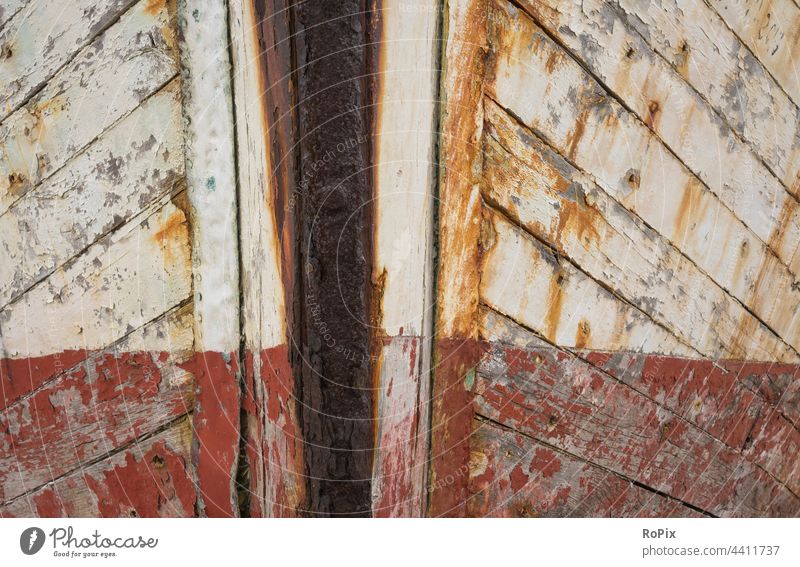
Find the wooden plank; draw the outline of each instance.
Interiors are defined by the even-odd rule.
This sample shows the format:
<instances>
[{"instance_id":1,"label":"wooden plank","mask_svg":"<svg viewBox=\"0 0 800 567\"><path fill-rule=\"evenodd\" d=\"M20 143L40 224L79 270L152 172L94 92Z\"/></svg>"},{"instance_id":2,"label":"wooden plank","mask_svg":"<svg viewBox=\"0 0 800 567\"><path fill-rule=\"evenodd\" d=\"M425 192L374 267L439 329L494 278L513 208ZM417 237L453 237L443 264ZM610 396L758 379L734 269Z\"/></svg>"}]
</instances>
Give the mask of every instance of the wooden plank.
<instances>
[{"instance_id":1,"label":"wooden plank","mask_svg":"<svg viewBox=\"0 0 800 567\"><path fill-rule=\"evenodd\" d=\"M9 21L25 7L31 0L4 0L0 6L0 31L2 31Z\"/></svg>"},{"instance_id":2,"label":"wooden plank","mask_svg":"<svg viewBox=\"0 0 800 567\"><path fill-rule=\"evenodd\" d=\"M800 77L797 70L797 62L800 58L800 7L791 0L709 0L710 4L744 43L748 46L782 87L792 98L796 104L800 104Z\"/></svg>"},{"instance_id":3,"label":"wooden plank","mask_svg":"<svg viewBox=\"0 0 800 567\"><path fill-rule=\"evenodd\" d=\"M737 358L757 360L796 360L795 354L772 332L656 232L611 198L589 178L583 175L491 100L485 103L484 172L484 196L532 234L572 261L591 277L635 306L698 353L713 358ZM744 321L751 332L746 335L739 334Z\"/></svg>"},{"instance_id":4,"label":"wooden plank","mask_svg":"<svg viewBox=\"0 0 800 567\"><path fill-rule=\"evenodd\" d=\"M673 3L642 3L635 0L617 0L625 18L655 50L677 70L693 88L711 104L728 124L752 146L795 196L799 193L800 152L800 109L780 87L761 63L728 27L719 15L704 2L683 3L679 8ZM697 152L708 151L703 146L697 148ZM787 69L792 69L793 63L788 63Z\"/></svg>"},{"instance_id":5,"label":"wooden plank","mask_svg":"<svg viewBox=\"0 0 800 567\"><path fill-rule=\"evenodd\" d=\"M196 493L192 477L191 444L192 434L190 421L183 417L162 432L138 440L123 450L60 479L32 493L0 507L0 517L189 517L194 515Z\"/></svg>"},{"instance_id":6,"label":"wooden plank","mask_svg":"<svg viewBox=\"0 0 800 567\"><path fill-rule=\"evenodd\" d=\"M447 3L443 16L443 49L440 88L441 105L439 150L438 241L435 335L432 393L430 502L428 513L432 516L464 516L468 481L464 474L449 481L453 467L461 466L468 457L468 438L472 418L461 386L465 372L476 364L479 351L473 346L477 331L475 319L478 307L480 218L482 205L480 198L480 143L482 128L482 85L486 48L486 0L467 0Z\"/></svg>"},{"instance_id":7,"label":"wooden plank","mask_svg":"<svg viewBox=\"0 0 800 567\"><path fill-rule=\"evenodd\" d=\"M495 347L481 365L474 386L478 413L533 438L718 516L793 516L800 512L800 500L783 485L739 454L663 407L584 362L555 348L518 349L511 347Z\"/></svg>"},{"instance_id":8,"label":"wooden plank","mask_svg":"<svg viewBox=\"0 0 800 567\"><path fill-rule=\"evenodd\" d=\"M231 71L228 49L221 49L229 43L227 5L223 0L207 1L200 4L186 0L178 0L178 19L181 42L181 84L183 88L184 136L186 147L186 177L191 229L194 320L194 347L198 354L191 363L197 382L198 406L193 419L197 437L196 466L200 497L198 503L199 515L213 517L235 517L240 515L237 487L241 428L240 419L241 413L239 363L240 330L239 309L240 295L238 221L234 146L236 141L233 121Z\"/></svg>"},{"instance_id":9,"label":"wooden plank","mask_svg":"<svg viewBox=\"0 0 800 567\"><path fill-rule=\"evenodd\" d=\"M426 337L399 336L383 339L376 358L372 363L380 379L379 390L376 394L377 415L375 458L372 479L373 517L420 517L425 515L429 428L427 416L430 402L428 367L424 360Z\"/></svg>"},{"instance_id":10,"label":"wooden plank","mask_svg":"<svg viewBox=\"0 0 800 567\"><path fill-rule=\"evenodd\" d=\"M46 87L0 125L0 214L4 213L12 203L52 174L117 120L130 112L172 78L177 73L177 58L170 6L163 5L153 12L145 2L140 2L115 24L86 47L48 83Z\"/></svg>"},{"instance_id":11,"label":"wooden plank","mask_svg":"<svg viewBox=\"0 0 800 567\"><path fill-rule=\"evenodd\" d=\"M195 347L197 351L234 352L239 348L239 272L236 179L234 152L235 141L231 89L231 70L228 50L219 47L228 43L227 9L223 0L207 1L197 7L187 0L179 0L179 27L181 34L181 70L185 127L187 193L190 206L192 235L193 289L196 318Z\"/></svg>"},{"instance_id":12,"label":"wooden plank","mask_svg":"<svg viewBox=\"0 0 800 567\"><path fill-rule=\"evenodd\" d=\"M752 389L755 376L768 379L775 369L770 363L748 363L744 373L740 363L686 358L655 354L646 354L621 351L611 352L580 350L577 354L587 362L620 381L722 442L783 482L796 494L798 478L795 471L798 438L800 434L789 419L783 416L780 400L767 398ZM493 311L483 308L481 315L481 335L484 340L526 349L550 347L533 334ZM795 364L790 368L796 372L800 367Z\"/></svg>"},{"instance_id":13,"label":"wooden plank","mask_svg":"<svg viewBox=\"0 0 800 567\"><path fill-rule=\"evenodd\" d=\"M800 273L800 205L752 150L733 132L708 103L703 100L666 61L653 52L643 39L603 0L593 0L569 5L553 0L538 2L526 0L521 3L549 33L560 41L645 123L707 187L785 263L796 278Z\"/></svg>"},{"instance_id":14,"label":"wooden plank","mask_svg":"<svg viewBox=\"0 0 800 567\"><path fill-rule=\"evenodd\" d=\"M101 239L74 261L57 270L50 276L0 312L0 329L7 358L25 358L72 350L89 350L102 349L130 330L142 325L187 299L191 290L191 266L187 222L180 193L172 203L168 196L156 202L127 224Z\"/></svg>"},{"instance_id":15,"label":"wooden plank","mask_svg":"<svg viewBox=\"0 0 800 567\"><path fill-rule=\"evenodd\" d=\"M27 193L0 217L0 305L4 306L106 234L116 229L161 195L177 190L183 175L184 165L179 84L172 83L104 134L35 190ZM47 222L38 222L42 218L47 218Z\"/></svg>"},{"instance_id":16,"label":"wooden plank","mask_svg":"<svg viewBox=\"0 0 800 567\"><path fill-rule=\"evenodd\" d=\"M560 452L518 433L503 429L487 421L476 420L472 438L469 468L471 496L468 515L476 517L704 517L700 513L677 501L635 485L631 480L608 471L566 453Z\"/></svg>"},{"instance_id":17,"label":"wooden plank","mask_svg":"<svg viewBox=\"0 0 800 567\"><path fill-rule=\"evenodd\" d=\"M243 275L243 332L248 349L256 351L284 344L287 336L286 326L283 282L276 222L276 209L274 188L271 182L273 165L270 158L270 144L268 124L263 107L263 98L269 85L263 82L263 69L252 61L259 51L257 31L260 25L252 1L232 0L231 5L231 31L233 38L234 106L236 114L239 182L240 188L240 225L242 245L242 264L247 271Z\"/></svg>"},{"instance_id":18,"label":"wooden plank","mask_svg":"<svg viewBox=\"0 0 800 567\"><path fill-rule=\"evenodd\" d=\"M37 1L34 9L20 13L0 31L0 43L5 53L0 62L0 122L24 103L29 96L38 90L62 67L70 61L75 54L101 33L135 2L135 0L74 0L70 2L60 2L56 0ZM149 10L157 10L160 4L149 1Z\"/></svg>"},{"instance_id":19,"label":"wooden plank","mask_svg":"<svg viewBox=\"0 0 800 567\"><path fill-rule=\"evenodd\" d=\"M747 383L752 390L758 393L771 404L777 407L782 414L792 423L800 423L800 368L791 364L771 364L766 367L762 364L739 361L727 361L723 364L728 371L738 376Z\"/></svg>"},{"instance_id":20,"label":"wooden plank","mask_svg":"<svg viewBox=\"0 0 800 567\"><path fill-rule=\"evenodd\" d=\"M191 410L194 403L192 376L178 365L191 357L193 336L191 308L183 307L135 332L113 347L94 353L86 360L30 395L6 408L0 418L0 501L6 502L94 461L98 458L134 441ZM162 350L151 350L158 342Z\"/></svg>"},{"instance_id":21,"label":"wooden plank","mask_svg":"<svg viewBox=\"0 0 800 567\"><path fill-rule=\"evenodd\" d=\"M722 287L736 297L796 351L800 346L800 293L788 268L696 178L659 141L649 130L616 102L526 16L516 10L495 3L492 21L493 68L488 73L487 91L494 100L517 116L571 162L592 175L603 190L669 240ZM743 324L742 335L749 335L753 329Z\"/></svg>"},{"instance_id":22,"label":"wooden plank","mask_svg":"<svg viewBox=\"0 0 800 567\"><path fill-rule=\"evenodd\" d=\"M423 517L426 509L426 495L430 391L429 382L433 312L433 213L436 172L435 142L436 138L438 61L438 3L434 0L420 0L409 10L402 0L387 0L381 4L375 123L374 216L375 230L372 267L373 296L372 301L373 351L379 354L372 367L378 416L372 478L373 516Z\"/></svg>"},{"instance_id":23,"label":"wooden plank","mask_svg":"<svg viewBox=\"0 0 800 567\"><path fill-rule=\"evenodd\" d=\"M490 236L483 240L482 276L480 290L481 301L545 337L551 342L565 347L610 350L626 349L647 352L658 352L693 356L694 350L678 342L676 338L631 305L620 300L566 260L556 258L550 250L496 213L488 213L483 234Z\"/></svg>"},{"instance_id":24,"label":"wooden plank","mask_svg":"<svg viewBox=\"0 0 800 567\"><path fill-rule=\"evenodd\" d=\"M242 274L241 303L241 330L245 353L244 425L248 435L245 452L250 490L248 506L251 515L273 517L296 516L305 509L306 485L302 432L300 428L294 372L290 363L289 321L294 305L292 295L298 265L294 264L294 213L298 197L295 184L294 159L289 157L295 145L291 95L288 82L291 76L289 17L288 5L280 0L258 3L247 0L233 0L228 4L232 43L233 97L236 134L240 242Z\"/></svg>"}]
</instances>

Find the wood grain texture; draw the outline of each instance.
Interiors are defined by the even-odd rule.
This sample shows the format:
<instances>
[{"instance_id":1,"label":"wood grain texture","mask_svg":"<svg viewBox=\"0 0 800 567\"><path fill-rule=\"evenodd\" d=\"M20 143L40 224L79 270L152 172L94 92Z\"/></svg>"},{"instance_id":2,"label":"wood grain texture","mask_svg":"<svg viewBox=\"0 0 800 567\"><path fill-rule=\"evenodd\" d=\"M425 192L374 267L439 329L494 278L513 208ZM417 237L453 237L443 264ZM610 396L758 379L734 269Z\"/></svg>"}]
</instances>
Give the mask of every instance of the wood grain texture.
<instances>
[{"instance_id":1,"label":"wood grain texture","mask_svg":"<svg viewBox=\"0 0 800 567\"><path fill-rule=\"evenodd\" d=\"M160 432L145 437L101 460L45 486L26 496L0 506L0 517L193 517L196 497L192 475L190 447L192 435L190 421L186 418L179 418Z\"/></svg>"},{"instance_id":2,"label":"wood grain texture","mask_svg":"<svg viewBox=\"0 0 800 567\"><path fill-rule=\"evenodd\" d=\"M562 2L531 2L527 0L521 3L551 35L555 37L649 128L654 131L670 150L749 228L787 265L795 278L800 274L800 205L755 153L733 132L719 115L684 80L665 60L658 56L609 4L602 0L595 0L569 5ZM769 123L772 117L762 117L762 121Z\"/></svg>"},{"instance_id":3,"label":"wood grain texture","mask_svg":"<svg viewBox=\"0 0 800 567\"><path fill-rule=\"evenodd\" d=\"M185 300L191 292L190 249L186 213L167 196L157 201L119 229L99 240L74 261L60 268L21 297L0 311L0 327L6 357L21 358L62 352L66 350L90 350L101 349L129 331L149 321ZM180 206L182 193L173 198ZM161 350L157 344L148 350Z\"/></svg>"},{"instance_id":4,"label":"wood grain texture","mask_svg":"<svg viewBox=\"0 0 800 567\"><path fill-rule=\"evenodd\" d=\"M236 176L234 154L235 138L231 91L231 70L228 49L228 25L226 4L223 0L205 1L199 6L187 0L178 0L178 25L181 36L181 77L186 155L186 183L191 217L194 309L195 313L195 350L200 351L232 352L239 349L239 268Z\"/></svg>"},{"instance_id":5,"label":"wood grain texture","mask_svg":"<svg viewBox=\"0 0 800 567\"><path fill-rule=\"evenodd\" d=\"M460 0L447 3L443 16L440 128L437 215L437 260L432 381L431 454L428 515L435 516L464 516L467 490L467 476L453 472L464 464L468 449L468 435L472 417L468 399L462 385L465 374L478 363L479 350L473 347L477 331L476 320L479 298L480 229L481 225L480 172L481 155L483 76L487 49L486 36L486 0Z\"/></svg>"},{"instance_id":6,"label":"wood grain texture","mask_svg":"<svg viewBox=\"0 0 800 567\"><path fill-rule=\"evenodd\" d=\"M468 515L475 517L702 517L702 513L687 507L682 503L636 485L631 480L512 431L503 429L487 421L475 420L469 467L471 494Z\"/></svg>"},{"instance_id":7,"label":"wood grain texture","mask_svg":"<svg viewBox=\"0 0 800 567\"><path fill-rule=\"evenodd\" d=\"M483 303L536 331L553 343L568 347L609 350L625 348L638 351L690 355L694 352L630 304L621 301L590 277L565 260L559 260L549 249L496 213L487 213L487 231L491 234L491 240L485 243L480 292Z\"/></svg>"},{"instance_id":8,"label":"wood grain texture","mask_svg":"<svg viewBox=\"0 0 800 567\"><path fill-rule=\"evenodd\" d=\"M174 311L133 333L112 347L92 353L89 358L5 409L0 420L0 427L4 432L0 444L0 500L6 502L83 467L118 448L129 444L191 410L194 404L193 377L178 365L191 357L193 336L191 308L185 307ZM139 350L157 342L162 344L162 351Z\"/></svg>"},{"instance_id":9,"label":"wood grain texture","mask_svg":"<svg viewBox=\"0 0 800 567\"><path fill-rule=\"evenodd\" d=\"M727 360L707 360L619 351L609 352L579 349L573 353L592 366L618 380L712 436L785 484L797 495L796 451L798 432L786 411L792 407L754 386L761 382L780 382L782 374L800 371L799 365L775 365L771 363L743 363ZM535 334L490 309L483 308L481 314L481 340L524 349L541 348L546 350L552 347Z\"/></svg>"},{"instance_id":10,"label":"wood grain texture","mask_svg":"<svg viewBox=\"0 0 800 567\"><path fill-rule=\"evenodd\" d=\"M0 5L0 30L2 30L15 15L22 11L25 6L31 1L29 0L4 0Z\"/></svg>"},{"instance_id":11,"label":"wood grain texture","mask_svg":"<svg viewBox=\"0 0 800 567\"><path fill-rule=\"evenodd\" d=\"M794 516L800 508L800 499L764 471L719 441L637 392L583 361L556 349L493 347L480 366L474 387L478 413L506 426L705 511L718 516Z\"/></svg>"},{"instance_id":12,"label":"wood grain texture","mask_svg":"<svg viewBox=\"0 0 800 567\"><path fill-rule=\"evenodd\" d=\"M707 2L676 3L672 1L640 3L635 0L619 0L620 13L633 28L706 100L715 108L722 119L751 145L795 196L799 194L798 175L800 171L800 112L797 105L781 88L767 70ZM758 3L765 7L773 2ZM708 149L700 147L697 152Z\"/></svg>"},{"instance_id":13,"label":"wood grain texture","mask_svg":"<svg viewBox=\"0 0 800 567\"><path fill-rule=\"evenodd\" d=\"M757 360L773 360L777 355L789 360L794 356L775 335L659 234L611 198L588 177L581 173L492 101L487 100L485 108L484 167L484 195L486 200L500 208L528 231L574 263L588 275L640 310L680 340L688 353L716 358L747 358ZM754 331L746 335L739 334L743 320ZM588 340L593 328L586 326L583 341ZM626 330L621 339L637 339ZM555 299L542 293L541 303ZM520 285L511 271L508 281ZM628 347L635 350L640 346L632 342ZM585 298L577 296L578 302L586 302Z\"/></svg>"}]
</instances>

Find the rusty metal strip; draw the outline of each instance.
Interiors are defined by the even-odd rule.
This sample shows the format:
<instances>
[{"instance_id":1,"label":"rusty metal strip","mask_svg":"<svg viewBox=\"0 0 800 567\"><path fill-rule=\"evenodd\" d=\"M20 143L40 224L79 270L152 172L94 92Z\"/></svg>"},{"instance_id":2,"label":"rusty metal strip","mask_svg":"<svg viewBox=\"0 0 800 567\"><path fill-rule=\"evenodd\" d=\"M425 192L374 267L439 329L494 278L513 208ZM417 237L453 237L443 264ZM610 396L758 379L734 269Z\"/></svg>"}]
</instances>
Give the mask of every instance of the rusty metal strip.
<instances>
[{"instance_id":1,"label":"rusty metal strip","mask_svg":"<svg viewBox=\"0 0 800 567\"><path fill-rule=\"evenodd\" d=\"M302 297L299 352L302 368L300 391L302 405L301 416L308 480L308 512L312 515L368 516L371 510L370 484L373 442L373 406L370 367L370 264L372 240L372 112L373 88L370 79L374 62L367 43L374 40L376 6L363 0L344 0L340 2L304 2L291 6L296 33L294 42L298 104L298 187L301 202L299 223L301 275L298 291Z\"/></svg>"}]
</instances>

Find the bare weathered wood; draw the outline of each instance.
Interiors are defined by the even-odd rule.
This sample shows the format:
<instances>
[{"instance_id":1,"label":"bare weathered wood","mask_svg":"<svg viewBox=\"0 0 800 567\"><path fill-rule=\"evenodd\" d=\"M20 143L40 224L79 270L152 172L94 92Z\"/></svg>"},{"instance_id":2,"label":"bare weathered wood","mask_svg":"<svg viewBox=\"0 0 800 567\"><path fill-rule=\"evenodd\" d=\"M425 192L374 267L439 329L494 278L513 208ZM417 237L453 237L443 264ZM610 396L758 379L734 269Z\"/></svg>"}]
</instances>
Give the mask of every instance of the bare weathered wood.
<instances>
[{"instance_id":1,"label":"bare weathered wood","mask_svg":"<svg viewBox=\"0 0 800 567\"><path fill-rule=\"evenodd\" d=\"M649 130L616 102L573 60L524 14L496 3L492 20L493 66L487 88L493 99L516 115L570 161L591 174L602 189L670 241L721 286L738 299L794 349L800 348L800 292L791 273L751 230L734 216ZM742 324L742 334L752 333L752 325Z\"/></svg>"},{"instance_id":2,"label":"bare weathered wood","mask_svg":"<svg viewBox=\"0 0 800 567\"><path fill-rule=\"evenodd\" d=\"M797 69L797 65L800 58L800 7L791 0L709 0L709 4L714 8L736 34L753 52L775 78L780 85L792 98L796 104L800 105L800 75Z\"/></svg>"},{"instance_id":3,"label":"bare weathered wood","mask_svg":"<svg viewBox=\"0 0 800 567\"><path fill-rule=\"evenodd\" d=\"M590 276L634 305L680 339L684 345L703 355L713 358L739 358L759 360L797 360L796 355L750 313L660 235L611 198L588 177L583 175L493 102L488 100L485 106L484 193L489 203L495 203L529 231L575 263ZM743 323L753 331L745 335L739 333ZM586 300L578 296L577 300L583 304Z\"/></svg>"},{"instance_id":4,"label":"bare weathered wood","mask_svg":"<svg viewBox=\"0 0 800 567\"><path fill-rule=\"evenodd\" d=\"M753 388L754 377L773 380L774 366L768 363L748 363L746 369L739 363L722 360L717 361L619 351L611 352L580 350L575 353L588 363L615 378L719 440L785 484L797 495L796 449L800 434L789 419L782 414L784 406L779 399L770 398ZM490 309L484 308L481 313L481 335L484 340L525 349L551 348L537 336Z\"/></svg>"},{"instance_id":5,"label":"bare weathered wood","mask_svg":"<svg viewBox=\"0 0 800 567\"><path fill-rule=\"evenodd\" d=\"M0 31L2 31L9 21L27 5L31 0L4 0L0 5Z\"/></svg>"},{"instance_id":6,"label":"bare weathered wood","mask_svg":"<svg viewBox=\"0 0 800 567\"><path fill-rule=\"evenodd\" d=\"M156 198L179 188L184 168L179 84L172 83L104 134L35 190L27 193L0 217L0 307L5 305L106 234L121 226Z\"/></svg>"},{"instance_id":7,"label":"bare weathered wood","mask_svg":"<svg viewBox=\"0 0 800 567\"><path fill-rule=\"evenodd\" d=\"M4 53L0 56L0 122L4 119L42 86L81 49L121 15L136 0L74 0L66 3L56 0L36 1L32 10L21 13L0 30L0 44ZM148 2L148 8L154 11L159 8L159 2Z\"/></svg>"},{"instance_id":8,"label":"bare weathered wood","mask_svg":"<svg viewBox=\"0 0 800 567\"><path fill-rule=\"evenodd\" d=\"M281 274L280 248L276 226L276 198L271 169L277 166L270 157L271 132L264 108L265 91L271 86L266 81L258 57L260 48L256 31L260 25L252 2L244 0L233 0L230 5L231 32L234 39L232 49L235 100L234 104L238 154L237 159L238 182L241 188L239 202L243 276L243 332L248 349L256 351L284 344L287 336L284 299L284 285ZM266 24L270 26L272 14L268 14Z\"/></svg>"},{"instance_id":9,"label":"bare weathered wood","mask_svg":"<svg viewBox=\"0 0 800 567\"><path fill-rule=\"evenodd\" d=\"M64 475L151 432L193 408L192 376L177 365L189 359L192 351L193 332L191 308L183 307L133 333L111 348L94 353L85 361L61 375L29 396L5 408L0 419L0 476L0 500L5 502Z\"/></svg>"},{"instance_id":10,"label":"bare weathered wood","mask_svg":"<svg viewBox=\"0 0 800 567\"><path fill-rule=\"evenodd\" d=\"M170 22L172 16L166 4L151 10L146 1L141 1L115 24L77 54L73 60L50 80L47 85L26 104L3 121L0 127L0 214L5 212L12 203L60 168L71 158L116 121L130 112L144 100L158 90L176 74L178 65L174 29Z\"/></svg>"},{"instance_id":11,"label":"bare weathered wood","mask_svg":"<svg viewBox=\"0 0 800 567\"><path fill-rule=\"evenodd\" d=\"M480 143L482 132L482 104L484 63L486 52L486 0L447 2L443 18L441 93L439 191L437 203L438 225L435 336L433 359L430 492L428 513L433 517L464 515L467 492L467 475L451 477L452 469L461 466L468 457L468 438L472 419L461 383L464 375L477 361L478 353L473 344L477 334L476 317L479 299L480 219L482 206L479 189L480 173Z\"/></svg>"},{"instance_id":12,"label":"bare weathered wood","mask_svg":"<svg viewBox=\"0 0 800 567\"><path fill-rule=\"evenodd\" d=\"M372 483L373 514L377 516L423 516L426 508L430 385L429 380L433 315L433 214L436 173L437 86L439 57L438 31L439 23L438 2L431 0L418 1L409 10L402 0L383 0L379 17L380 39L376 76L374 201L375 229L372 269L373 295L372 301L373 351L379 352L372 369L375 378L377 417Z\"/></svg>"}]
</instances>

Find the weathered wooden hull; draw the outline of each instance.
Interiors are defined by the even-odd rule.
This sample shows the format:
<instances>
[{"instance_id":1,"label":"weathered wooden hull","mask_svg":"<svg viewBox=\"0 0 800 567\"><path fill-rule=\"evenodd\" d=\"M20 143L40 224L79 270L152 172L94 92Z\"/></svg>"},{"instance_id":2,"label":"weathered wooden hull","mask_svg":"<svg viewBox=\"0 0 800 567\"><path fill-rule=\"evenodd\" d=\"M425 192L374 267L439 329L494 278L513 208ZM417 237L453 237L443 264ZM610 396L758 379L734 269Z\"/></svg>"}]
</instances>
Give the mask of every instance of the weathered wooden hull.
<instances>
[{"instance_id":1,"label":"weathered wooden hull","mask_svg":"<svg viewBox=\"0 0 800 567\"><path fill-rule=\"evenodd\" d=\"M82 0L71 3L4 0L0 2L0 516L375 516L385 517L458 516L797 516L800 512L800 94L793 58L800 33L800 9L792 2L673 2L514 0L395 0L299 3L282 0Z\"/></svg>"}]
</instances>

